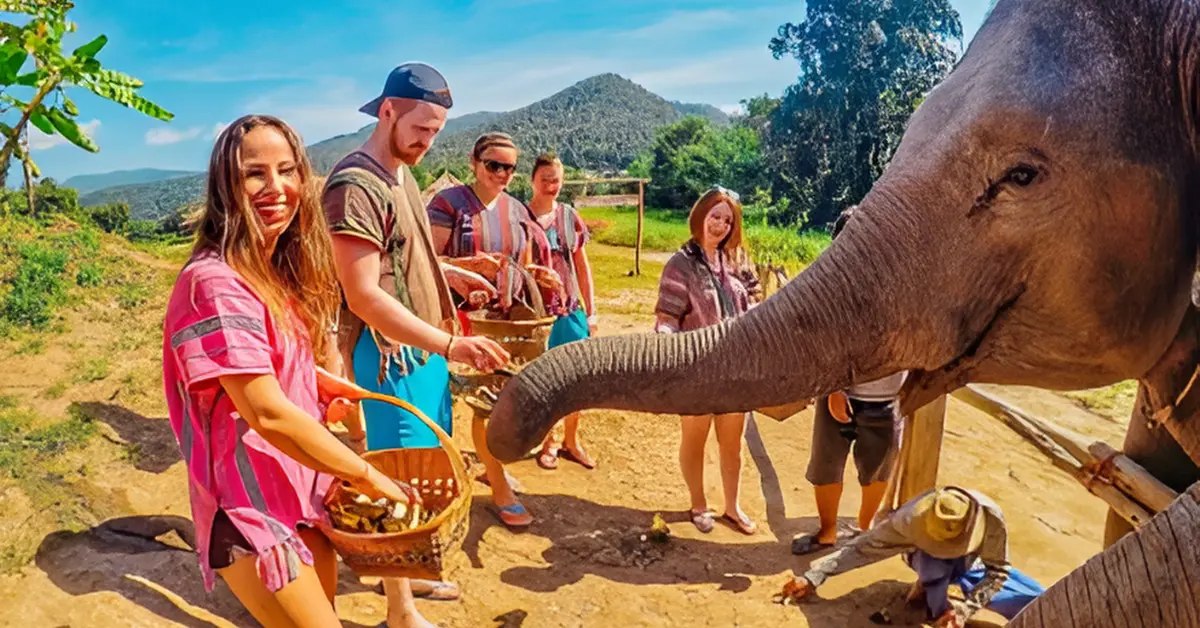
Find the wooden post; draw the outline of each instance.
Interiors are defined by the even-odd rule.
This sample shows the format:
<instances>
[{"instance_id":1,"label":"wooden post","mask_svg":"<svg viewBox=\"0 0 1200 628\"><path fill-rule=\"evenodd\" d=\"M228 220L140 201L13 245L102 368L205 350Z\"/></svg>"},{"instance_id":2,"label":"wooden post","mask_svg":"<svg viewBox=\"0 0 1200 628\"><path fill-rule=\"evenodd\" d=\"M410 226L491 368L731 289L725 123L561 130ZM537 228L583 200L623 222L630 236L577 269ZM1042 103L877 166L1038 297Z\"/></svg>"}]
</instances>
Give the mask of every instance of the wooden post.
<instances>
[{"instance_id":1,"label":"wooden post","mask_svg":"<svg viewBox=\"0 0 1200 628\"><path fill-rule=\"evenodd\" d=\"M902 440L880 510L876 514L874 521L881 520L918 495L936 486L944 429L947 397L944 394L904 419Z\"/></svg>"},{"instance_id":2,"label":"wooden post","mask_svg":"<svg viewBox=\"0 0 1200 628\"><path fill-rule=\"evenodd\" d=\"M911 422L911 441L906 436L910 449L900 474L900 481L898 491L898 505L902 505L918 495L936 486L944 430L947 398L945 394L915 412ZM906 428L910 426L906 421Z\"/></svg>"},{"instance_id":3,"label":"wooden post","mask_svg":"<svg viewBox=\"0 0 1200 628\"><path fill-rule=\"evenodd\" d=\"M644 182L639 180L638 183L638 208L637 227L635 257L635 264L634 275L640 275L640 255L642 246L643 236L644 208Z\"/></svg>"}]
</instances>

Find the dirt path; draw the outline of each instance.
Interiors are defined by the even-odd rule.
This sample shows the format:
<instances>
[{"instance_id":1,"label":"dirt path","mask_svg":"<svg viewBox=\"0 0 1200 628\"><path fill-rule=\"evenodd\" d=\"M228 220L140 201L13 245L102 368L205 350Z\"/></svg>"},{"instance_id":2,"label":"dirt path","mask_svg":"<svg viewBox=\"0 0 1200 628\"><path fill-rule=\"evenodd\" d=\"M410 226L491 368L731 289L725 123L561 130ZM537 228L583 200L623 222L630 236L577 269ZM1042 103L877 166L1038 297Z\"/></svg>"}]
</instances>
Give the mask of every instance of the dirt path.
<instances>
[{"instance_id":1,"label":"dirt path","mask_svg":"<svg viewBox=\"0 0 1200 628\"><path fill-rule=\"evenodd\" d=\"M782 424L760 416L748 431L742 487L746 511L760 523L760 533L747 538L720 524L710 535L699 534L685 519L686 492L677 468L678 422L670 417L607 412L585 413L583 438L601 466L590 472L564 461L558 471L546 472L527 459L510 468L529 492L523 500L539 520L526 534L509 533L486 508L487 488L479 486L466 542L452 576L465 590L462 602L420 602L422 611L439 626L871 626L866 617L901 594L913 577L898 558L830 580L820 593L823 600L794 609L773 605L769 599L791 572L808 564L789 555L788 544L794 534L816 529L813 495L802 474L808 458L812 413L808 411ZM118 446L106 440L88 449L88 481L96 493L117 496L103 522L79 531L58 530L42 539L34 561L14 575L0 577L0 626L169 626L254 625L223 585L205 595L191 551L185 476L158 398L106 398L121 384L98 382L66 396L93 400L91 408L116 439L138 444L139 456L122 459ZM1100 550L1104 505L1002 424L951 398L941 481L961 483L991 495L1005 510L1011 528L1010 547L1014 564L1048 585ZM1031 388L992 388L1026 409L1119 446L1123 425L1088 414L1058 395ZM606 333L627 333L648 327L647 282L623 284L616 276L600 295ZM377 626L384 618L384 600L344 569L337 610L348 626ZM674 538L663 547L645 543L639 537L656 512L664 514ZM143 579L222 619L209 621L194 617L149 586L127 578L126 573ZM710 442L706 480L712 507L721 508L715 445ZM16 371L47 373L44 356L16 356ZM850 486L843 499L842 513L850 516L858 507L858 490ZM456 427L460 443L468 449L466 423L459 417ZM623 252L595 246L594 256L627 256ZM984 615L974 625L1003 625L996 615ZM0 528L12 519L10 509L0 507ZM20 496L0 497L0 505L17 505ZM152 362L154 350L138 356Z\"/></svg>"}]
</instances>

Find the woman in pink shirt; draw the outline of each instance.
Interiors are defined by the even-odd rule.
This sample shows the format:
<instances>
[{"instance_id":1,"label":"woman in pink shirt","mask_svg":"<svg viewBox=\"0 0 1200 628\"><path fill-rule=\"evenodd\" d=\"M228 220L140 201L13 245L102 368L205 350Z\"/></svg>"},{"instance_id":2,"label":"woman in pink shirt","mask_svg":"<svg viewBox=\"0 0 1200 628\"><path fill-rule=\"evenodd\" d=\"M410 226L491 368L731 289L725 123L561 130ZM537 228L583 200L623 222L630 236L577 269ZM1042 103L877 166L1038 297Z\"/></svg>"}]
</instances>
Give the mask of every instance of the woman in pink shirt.
<instances>
[{"instance_id":1,"label":"woman in pink shirt","mask_svg":"<svg viewBox=\"0 0 1200 628\"><path fill-rule=\"evenodd\" d=\"M216 141L209 166L206 205L199 220L193 254L178 276L167 307L163 344L163 376L171 423L186 463L199 560L206 589L211 591L217 573L252 614L264 626L340 626L332 603L337 583L337 561L331 545L314 525L323 515L322 500L331 483L341 478L367 493L407 502L416 498L409 488L389 480L328 432L322 420L356 419L357 408L324 392L335 386L315 365L336 353L332 329L340 298L332 269L329 236L314 185L311 167L298 136L284 122L269 116L246 116L230 124Z\"/></svg>"}]
</instances>

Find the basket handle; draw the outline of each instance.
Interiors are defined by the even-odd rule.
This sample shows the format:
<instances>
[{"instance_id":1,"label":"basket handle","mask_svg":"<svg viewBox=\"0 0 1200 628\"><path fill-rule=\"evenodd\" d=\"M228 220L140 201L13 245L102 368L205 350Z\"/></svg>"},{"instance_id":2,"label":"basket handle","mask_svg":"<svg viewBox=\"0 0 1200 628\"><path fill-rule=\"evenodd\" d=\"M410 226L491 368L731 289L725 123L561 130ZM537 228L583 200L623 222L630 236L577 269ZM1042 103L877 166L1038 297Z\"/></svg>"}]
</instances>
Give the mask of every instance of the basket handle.
<instances>
[{"instance_id":1,"label":"basket handle","mask_svg":"<svg viewBox=\"0 0 1200 628\"><path fill-rule=\"evenodd\" d=\"M333 376L341 387L336 394L351 401L373 400L392 405L405 410L417 417L421 422L433 431L442 447L448 450L450 454L450 462L461 490L465 490L469 483L461 452L454 443L451 437L435 422L430 419L420 410L408 402L398 398L380 393L371 392L344 378Z\"/></svg>"}]
</instances>

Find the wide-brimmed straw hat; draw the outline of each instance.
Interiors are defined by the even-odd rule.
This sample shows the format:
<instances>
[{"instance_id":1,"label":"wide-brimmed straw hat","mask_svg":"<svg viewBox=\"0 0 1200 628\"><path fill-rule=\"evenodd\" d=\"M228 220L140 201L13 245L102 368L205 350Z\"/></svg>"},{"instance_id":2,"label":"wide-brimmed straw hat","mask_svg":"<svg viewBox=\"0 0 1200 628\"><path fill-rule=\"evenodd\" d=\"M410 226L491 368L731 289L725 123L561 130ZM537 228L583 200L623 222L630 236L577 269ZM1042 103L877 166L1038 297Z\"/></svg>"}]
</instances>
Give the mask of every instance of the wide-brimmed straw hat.
<instances>
[{"instance_id":1,"label":"wide-brimmed straw hat","mask_svg":"<svg viewBox=\"0 0 1200 628\"><path fill-rule=\"evenodd\" d=\"M965 489L950 486L928 492L917 500L912 511L911 527L908 531L918 547L937 558L952 559L964 556L979 548L985 527L983 508Z\"/></svg>"}]
</instances>

